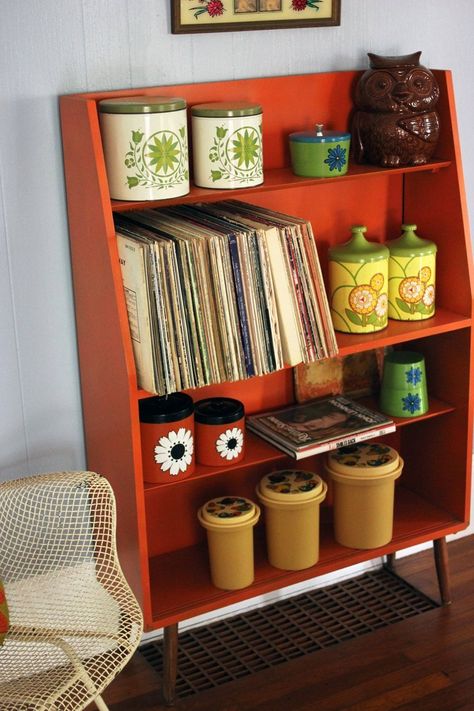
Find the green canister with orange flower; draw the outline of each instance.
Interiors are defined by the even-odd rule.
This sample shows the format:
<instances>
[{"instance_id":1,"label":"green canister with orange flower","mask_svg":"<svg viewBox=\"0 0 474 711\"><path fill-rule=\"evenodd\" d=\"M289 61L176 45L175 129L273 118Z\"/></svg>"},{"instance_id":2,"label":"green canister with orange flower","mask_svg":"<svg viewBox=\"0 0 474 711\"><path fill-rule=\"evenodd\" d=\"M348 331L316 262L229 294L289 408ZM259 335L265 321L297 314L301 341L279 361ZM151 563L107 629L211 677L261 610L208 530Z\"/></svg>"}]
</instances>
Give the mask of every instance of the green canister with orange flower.
<instances>
[{"instance_id":1,"label":"green canister with orange flower","mask_svg":"<svg viewBox=\"0 0 474 711\"><path fill-rule=\"evenodd\" d=\"M352 227L352 238L347 242L329 249L329 274L331 314L335 330L348 333L370 333L383 329L387 326L388 310L388 270L389 250L384 244L369 241L365 238L366 226L358 225Z\"/></svg>"},{"instance_id":2,"label":"green canister with orange flower","mask_svg":"<svg viewBox=\"0 0 474 711\"><path fill-rule=\"evenodd\" d=\"M419 237L416 233L417 226L413 224L403 224L402 229L402 235L398 238L387 243L390 253L389 263L388 314L390 318L398 320L422 320L432 317L435 312L435 273L437 245L431 241Z\"/></svg>"}]
</instances>

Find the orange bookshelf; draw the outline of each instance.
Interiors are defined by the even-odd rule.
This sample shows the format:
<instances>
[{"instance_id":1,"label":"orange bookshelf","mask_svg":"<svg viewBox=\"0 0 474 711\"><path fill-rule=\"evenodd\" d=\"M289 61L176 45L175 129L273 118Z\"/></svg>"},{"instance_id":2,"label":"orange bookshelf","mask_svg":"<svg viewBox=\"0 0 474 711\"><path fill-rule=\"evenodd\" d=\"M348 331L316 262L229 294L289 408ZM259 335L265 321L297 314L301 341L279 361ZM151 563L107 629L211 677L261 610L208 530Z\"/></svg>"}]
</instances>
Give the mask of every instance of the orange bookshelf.
<instances>
[{"instance_id":1,"label":"orange bookshelf","mask_svg":"<svg viewBox=\"0 0 474 711\"><path fill-rule=\"evenodd\" d=\"M352 90L361 72L339 72L68 95L60 99L86 448L88 467L106 476L114 487L118 509L118 542L122 566L142 606L147 630L165 627L165 654L173 655L179 621L304 580L427 541L443 542L446 536L468 526L472 442L473 272L451 72L435 71L441 95L438 107L442 129L435 159L425 166L390 169L352 165L345 176L332 179L309 179L294 177L289 168L288 133L313 127L316 119L330 128L348 129L352 105ZM428 415L397 422L397 431L386 440L398 448L406 463L397 490L393 541L382 549L362 551L340 547L332 538L330 502L323 506L320 562L310 570L288 573L269 567L261 542L257 544L255 584L241 591L219 591L210 584L204 535L196 520L196 509L209 497L227 493L252 495L261 474L291 462L280 451L250 435L245 460L226 469L199 467L191 478L160 486L143 483L138 408L139 400L149 395L138 387L114 233L113 213L144 208L144 202L110 200L96 106L99 99L144 93L185 97L188 104L220 100L256 101L263 106L265 182L259 187L227 191L194 188L183 198L146 203L147 207L235 198L310 219L317 239L323 273L327 277L327 248L349 238L351 224L367 224L369 239L384 241L398 237L402 222L416 222L419 234L438 243L436 316L421 322L390 322L386 330L369 335L337 334L341 356L383 346L407 346L425 353L431 405ZM289 369L246 381L210 386L195 392L200 397L218 394L242 399L248 413L279 407L293 401L293 372ZM169 663L165 687L172 698L174 663ZM320 457L304 460L306 465L322 472ZM261 541L263 527L259 524L256 538ZM440 560L445 555L434 546Z\"/></svg>"}]
</instances>

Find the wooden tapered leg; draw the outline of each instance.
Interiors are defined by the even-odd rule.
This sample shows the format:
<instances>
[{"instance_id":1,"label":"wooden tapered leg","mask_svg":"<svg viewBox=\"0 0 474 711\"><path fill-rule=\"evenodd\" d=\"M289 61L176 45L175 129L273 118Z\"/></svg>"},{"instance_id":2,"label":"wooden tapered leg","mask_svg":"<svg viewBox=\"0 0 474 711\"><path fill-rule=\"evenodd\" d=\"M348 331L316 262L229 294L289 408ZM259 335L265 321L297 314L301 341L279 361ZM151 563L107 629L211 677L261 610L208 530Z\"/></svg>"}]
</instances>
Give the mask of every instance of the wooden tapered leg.
<instances>
[{"instance_id":1,"label":"wooden tapered leg","mask_svg":"<svg viewBox=\"0 0 474 711\"><path fill-rule=\"evenodd\" d=\"M386 567L390 570L393 570L396 558L396 555L394 551L393 553L387 554L386 559L386 564L385 562Z\"/></svg>"},{"instance_id":2,"label":"wooden tapered leg","mask_svg":"<svg viewBox=\"0 0 474 711\"><path fill-rule=\"evenodd\" d=\"M448 555L446 538L444 537L433 541L434 552L434 556L437 574L441 600L443 605L448 605L452 603L450 588Z\"/></svg>"},{"instance_id":3,"label":"wooden tapered leg","mask_svg":"<svg viewBox=\"0 0 474 711\"><path fill-rule=\"evenodd\" d=\"M162 694L165 705L169 706L173 706L175 701L176 680L177 672L178 636L178 624L173 624L164 628L163 647L163 673Z\"/></svg>"}]
</instances>

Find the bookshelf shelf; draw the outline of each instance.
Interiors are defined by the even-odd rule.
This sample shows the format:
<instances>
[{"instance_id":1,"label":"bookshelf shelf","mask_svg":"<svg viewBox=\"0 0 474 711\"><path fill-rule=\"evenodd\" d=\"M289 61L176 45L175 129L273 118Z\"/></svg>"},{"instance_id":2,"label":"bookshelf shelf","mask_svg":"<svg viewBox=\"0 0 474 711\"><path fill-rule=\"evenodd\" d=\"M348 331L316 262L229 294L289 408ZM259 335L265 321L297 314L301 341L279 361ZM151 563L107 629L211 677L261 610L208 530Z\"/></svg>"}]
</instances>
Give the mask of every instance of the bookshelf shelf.
<instances>
[{"instance_id":1,"label":"bookshelf shelf","mask_svg":"<svg viewBox=\"0 0 474 711\"><path fill-rule=\"evenodd\" d=\"M224 197L230 199L251 199L256 194L268 191L295 189L335 183L334 178L304 178L294 175L288 167L264 171L264 181L261 185L252 187L226 190ZM407 166L391 169L351 163L347 173L337 178L337 183L363 179L368 177L401 175L419 172L434 172L450 166L450 161L436 160L420 166ZM172 199L147 202L147 207L161 207L178 204L190 204L198 202L211 202L223 199L222 190L217 190L202 188L193 185L187 195ZM125 201L111 200L112 211L119 213L143 208L143 201Z\"/></svg>"},{"instance_id":2,"label":"bookshelf shelf","mask_svg":"<svg viewBox=\"0 0 474 711\"><path fill-rule=\"evenodd\" d=\"M340 355L347 355L365 350L372 347L392 346L403 343L408 343L412 341L438 334L469 328L471 324L471 318L454 313L438 306L436 313L433 318L418 322L414 321L397 321L390 319L388 327L383 331L370 334L357 335L338 333L337 338Z\"/></svg>"},{"instance_id":3,"label":"bookshelf shelf","mask_svg":"<svg viewBox=\"0 0 474 711\"><path fill-rule=\"evenodd\" d=\"M354 86L361 72L338 72L88 93L61 97L60 102L84 423L88 467L106 476L115 490L118 514L118 544L122 567L142 606L147 630L164 626L172 637L175 622L426 541L435 540L435 551L446 535L464 529L469 521L473 418L473 267L451 72L437 69L441 133L434 161L425 166L389 169L351 164L347 175L329 179L297 178L289 168L288 133L311 128L317 120L337 130L349 128ZM390 322L386 329L367 336L336 334L341 357L386 346L419 350L425 355L431 411L421 417L397 422L397 431L384 439L398 449L406 464L396 492L394 539L383 549L360 551L337 546L331 532L331 500L323 506L320 560L314 568L293 574L271 568L266 561L259 523L255 584L243 590L227 593L210 586L204 534L196 519L196 509L212 496L232 494L254 497L256 484L263 474L294 461L256 437L249 436L245 461L223 469L199 468L190 479L161 486L143 483L138 403L150 394L138 388L115 235L114 214L181 203L211 202L232 197L310 220L315 234L324 280L327 276L327 249L348 240L352 224L368 224L367 238L382 242L399 236L402 222L416 222L419 234L437 243L436 315L422 322ZM97 104L100 99L143 94L185 97L189 106L208 101L246 101L260 103L263 108L265 181L260 187L221 191L195 188L179 199L150 202L118 201L110 199L101 140ZM200 398L219 395L243 400L247 414L281 407L294 401L293 369L289 368L248 380L209 386L194 392ZM304 466L323 473L323 457L304 459Z\"/></svg>"},{"instance_id":4,"label":"bookshelf shelf","mask_svg":"<svg viewBox=\"0 0 474 711\"><path fill-rule=\"evenodd\" d=\"M182 487L193 486L197 480L216 477L222 475L227 475L231 471L238 471L252 470L258 467L261 472L263 467L271 463L272 468L289 467L298 466L302 468L312 468L315 464L311 462L312 457L296 461L286 455L280 450L251 432L247 430L246 435L246 453L244 459L232 468L226 467L214 467L197 464L194 474L190 478L173 480L161 483L144 483L145 495L149 495L157 490L169 487ZM393 418L397 428L412 425L418 422L441 416L454 411L454 406L430 396L429 411L423 415L407 418ZM376 410L378 406L376 399L372 397L365 397L360 399L361 403L372 409Z\"/></svg>"},{"instance_id":5,"label":"bookshelf shelf","mask_svg":"<svg viewBox=\"0 0 474 711\"><path fill-rule=\"evenodd\" d=\"M333 539L330 518L326 518L321 527L320 542L321 552L319 562L312 568L293 572L279 570L269 565L266 559L264 541L261 536L256 536L255 555L256 574L254 584L245 590L230 592L221 591L212 586L207 569L207 550L204 542L150 559L150 574L153 588L157 591L152 601L153 617L159 625L169 625L189 617L193 614L199 614L260 595L353 565L384 555L411 545L425 542L462 528L462 523L445 510L434 506L414 493L401 487L397 491L396 509L394 516L394 535L390 544L376 551L351 550L337 544ZM165 575L171 582L166 591L160 590L160 583Z\"/></svg>"}]
</instances>

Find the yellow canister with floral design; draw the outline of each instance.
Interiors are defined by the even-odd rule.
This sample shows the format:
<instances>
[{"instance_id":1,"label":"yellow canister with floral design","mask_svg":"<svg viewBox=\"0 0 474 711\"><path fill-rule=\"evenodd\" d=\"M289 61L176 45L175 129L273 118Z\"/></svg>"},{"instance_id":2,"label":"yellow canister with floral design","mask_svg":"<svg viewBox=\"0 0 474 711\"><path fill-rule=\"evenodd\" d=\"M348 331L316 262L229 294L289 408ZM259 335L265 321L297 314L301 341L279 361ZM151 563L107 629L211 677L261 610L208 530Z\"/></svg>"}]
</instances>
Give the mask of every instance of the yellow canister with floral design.
<instances>
[{"instance_id":1,"label":"yellow canister with floral design","mask_svg":"<svg viewBox=\"0 0 474 711\"><path fill-rule=\"evenodd\" d=\"M383 329L387 326L388 312L388 268L389 250L385 245L369 241L365 238L366 226L358 225L352 227L352 238L347 242L329 249L329 277L331 314L334 326L337 331L349 333L369 333Z\"/></svg>"},{"instance_id":2,"label":"yellow canister with floral design","mask_svg":"<svg viewBox=\"0 0 474 711\"><path fill-rule=\"evenodd\" d=\"M211 579L214 586L224 590L237 590L251 585L254 580L254 561L253 528L259 520L260 514L260 507L248 499L238 496L221 496L207 502L198 510L198 520L207 533L208 550Z\"/></svg>"},{"instance_id":3,"label":"yellow canister with floral design","mask_svg":"<svg viewBox=\"0 0 474 711\"><path fill-rule=\"evenodd\" d=\"M389 318L400 320L420 320L431 318L435 313L435 274L437 245L431 241L421 238L415 233L417 226L413 224L403 224L402 228L403 232L399 238L388 242L388 246L390 253L389 263L388 314Z\"/></svg>"}]
</instances>

